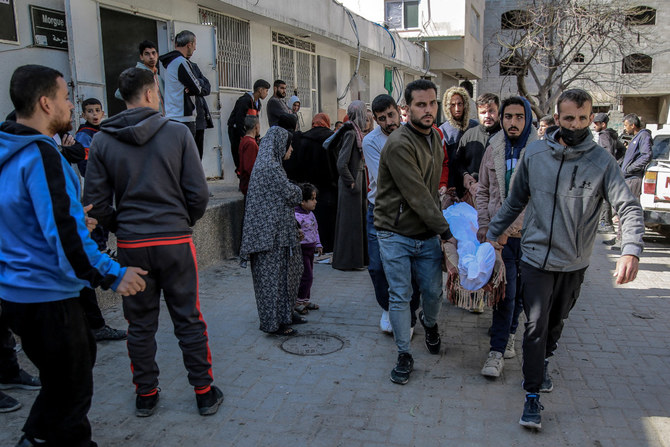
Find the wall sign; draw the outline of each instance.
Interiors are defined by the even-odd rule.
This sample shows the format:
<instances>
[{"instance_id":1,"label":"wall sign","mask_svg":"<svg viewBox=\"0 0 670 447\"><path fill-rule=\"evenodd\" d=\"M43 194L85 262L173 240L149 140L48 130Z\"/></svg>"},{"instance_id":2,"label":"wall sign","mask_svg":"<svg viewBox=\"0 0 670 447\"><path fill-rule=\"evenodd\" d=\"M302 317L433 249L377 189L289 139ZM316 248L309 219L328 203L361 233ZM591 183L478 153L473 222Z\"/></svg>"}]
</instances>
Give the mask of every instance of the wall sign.
<instances>
[{"instance_id":1,"label":"wall sign","mask_svg":"<svg viewBox=\"0 0 670 447\"><path fill-rule=\"evenodd\" d=\"M18 31L15 8L14 0L0 0L0 42L7 43L13 43L18 44L19 42Z\"/></svg>"},{"instance_id":2,"label":"wall sign","mask_svg":"<svg viewBox=\"0 0 670 447\"><path fill-rule=\"evenodd\" d=\"M35 46L63 50L68 51L68 46L67 33L65 16L65 12L30 5L30 11L32 23L33 41Z\"/></svg>"}]
</instances>

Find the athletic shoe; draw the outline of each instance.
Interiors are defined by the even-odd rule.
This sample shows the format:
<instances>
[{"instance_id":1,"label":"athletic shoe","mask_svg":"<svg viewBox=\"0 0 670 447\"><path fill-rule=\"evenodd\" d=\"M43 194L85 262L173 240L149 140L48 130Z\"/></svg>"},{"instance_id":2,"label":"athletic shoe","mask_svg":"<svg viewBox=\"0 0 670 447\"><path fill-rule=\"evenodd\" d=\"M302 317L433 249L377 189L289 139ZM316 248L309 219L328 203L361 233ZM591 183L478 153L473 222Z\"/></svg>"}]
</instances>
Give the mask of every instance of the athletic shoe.
<instances>
[{"instance_id":1,"label":"athletic shoe","mask_svg":"<svg viewBox=\"0 0 670 447\"><path fill-rule=\"evenodd\" d=\"M503 354L499 352L495 351L490 351L487 359L481 371L481 373L483 376L496 378L500 376L504 366Z\"/></svg>"},{"instance_id":2,"label":"athletic shoe","mask_svg":"<svg viewBox=\"0 0 670 447\"><path fill-rule=\"evenodd\" d=\"M122 340L127 338L127 332L122 330L114 329L107 325L106 325L101 328L93 331L96 341L111 340Z\"/></svg>"},{"instance_id":3,"label":"athletic shoe","mask_svg":"<svg viewBox=\"0 0 670 447\"><path fill-rule=\"evenodd\" d=\"M390 380L394 383L404 385L409 381L410 374L413 369L413 359L410 353L400 353L398 357L397 363L391 373Z\"/></svg>"},{"instance_id":4,"label":"athletic shoe","mask_svg":"<svg viewBox=\"0 0 670 447\"><path fill-rule=\"evenodd\" d=\"M388 311L383 311L380 320L380 327L381 331L386 333L391 334L393 333Z\"/></svg>"},{"instance_id":5,"label":"athletic shoe","mask_svg":"<svg viewBox=\"0 0 670 447\"><path fill-rule=\"evenodd\" d=\"M8 395L4 393L0 392L0 413L5 413L14 411L18 410L22 406L20 402Z\"/></svg>"},{"instance_id":6,"label":"athletic shoe","mask_svg":"<svg viewBox=\"0 0 670 447\"><path fill-rule=\"evenodd\" d=\"M425 331L425 343L427 348L430 353L434 355L439 354L440 350L441 341L438 329L437 323L433 326L429 328L425 324L424 319L424 315L423 311L420 311L419 316L419 320Z\"/></svg>"},{"instance_id":7,"label":"athletic shoe","mask_svg":"<svg viewBox=\"0 0 670 447\"><path fill-rule=\"evenodd\" d=\"M155 393L148 395L137 395L136 400L136 417L147 417L152 415L155 411L157 404L159 400L159 389L155 389Z\"/></svg>"},{"instance_id":8,"label":"athletic shoe","mask_svg":"<svg viewBox=\"0 0 670 447\"><path fill-rule=\"evenodd\" d=\"M615 245L617 241L617 239L616 237L608 240L603 240L602 243L606 245L611 246Z\"/></svg>"},{"instance_id":9,"label":"athletic shoe","mask_svg":"<svg viewBox=\"0 0 670 447\"><path fill-rule=\"evenodd\" d=\"M219 388L215 386L211 386L209 392L202 394L196 394L196 398L199 414L203 416L206 416L215 414L220 406L224 399L224 396L222 392Z\"/></svg>"},{"instance_id":10,"label":"athletic shoe","mask_svg":"<svg viewBox=\"0 0 670 447\"><path fill-rule=\"evenodd\" d=\"M33 390L37 390L41 389L41 383L39 378L32 376L22 369L20 369L18 375L13 378L5 380L6 379L0 379L0 390L15 389Z\"/></svg>"},{"instance_id":11,"label":"athletic shoe","mask_svg":"<svg viewBox=\"0 0 670 447\"><path fill-rule=\"evenodd\" d=\"M523 412L521 419L519 420L519 424L525 427L540 429L541 427L541 412L544 408L539 401L540 398L538 394L532 393L528 393L525 400Z\"/></svg>"},{"instance_id":12,"label":"athletic shoe","mask_svg":"<svg viewBox=\"0 0 670 447\"><path fill-rule=\"evenodd\" d=\"M615 233L615 230L613 225L602 222L601 221L598 228L597 233L602 234L611 234Z\"/></svg>"},{"instance_id":13,"label":"athletic shoe","mask_svg":"<svg viewBox=\"0 0 670 447\"><path fill-rule=\"evenodd\" d=\"M543 381L542 383L539 391L544 393L548 393L552 391L553 389L553 382L551 376L549 375L548 368L548 360L544 361L543 377Z\"/></svg>"},{"instance_id":14,"label":"athletic shoe","mask_svg":"<svg viewBox=\"0 0 670 447\"><path fill-rule=\"evenodd\" d=\"M504 359L510 359L515 357L516 356L515 347L515 334L509 334L509 336L507 344L503 355Z\"/></svg>"}]
</instances>

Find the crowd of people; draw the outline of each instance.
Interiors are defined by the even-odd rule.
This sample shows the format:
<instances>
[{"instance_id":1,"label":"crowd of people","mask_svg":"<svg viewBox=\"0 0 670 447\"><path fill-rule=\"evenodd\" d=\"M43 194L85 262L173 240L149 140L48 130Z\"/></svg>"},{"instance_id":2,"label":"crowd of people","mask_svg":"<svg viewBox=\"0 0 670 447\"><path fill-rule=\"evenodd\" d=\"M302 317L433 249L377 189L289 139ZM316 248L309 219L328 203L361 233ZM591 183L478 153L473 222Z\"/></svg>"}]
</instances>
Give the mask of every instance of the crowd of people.
<instances>
[{"instance_id":1,"label":"crowd of people","mask_svg":"<svg viewBox=\"0 0 670 447\"><path fill-rule=\"evenodd\" d=\"M565 320L577 300L597 232L614 232L613 215L618 217L618 229L611 243L622 252L614 272L619 285L636 279L644 229L639 199L643 171L651 156L650 136L634 113L624 117L624 129L632 138L625 148L603 112L593 116L591 95L580 89L565 90L557 100L555 115L534 119L529 100L515 96L503 99L489 92L475 98L462 86L449 88L441 98L445 121L437 127L439 100L435 84L422 78L406 85L402 108L388 93L375 97L369 110L363 101L351 101L341 123L320 112L313 117L309 130L299 118L300 98L288 95L286 82L260 80L237 100L227 122L232 156L245 202L240 257L243 266L250 264L261 332L293 337L309 312L321 308L311 297L315 258L329 252L332 268L345 271L368 269L377 302L381 308L380 329L394 336L398 355L389 380L400 385L408 384L414 364L410 343L417 320L423 328L426 348L434 356L442 352L438 320L444 297L443 266L445 244L457 244L442 211L464 201L477 210L477 239L497 249L507 275L503 294L493 303L489 352L480 374L499 378L506 360L518 355L514 340L522 311L526 318L522 349L525 398L520 425L541 428L540 393L554 389L547 364L555 352ZM184 30L175 37L175 50L159 57L152 41L139 44L139 64L120 73L117 94L127 109L105 121L100 99L90 98L82 103L84 123L71 139L71 104L63 74L46 66L28 65L16 68L9 86L15 113L0 126L0 235L0 337L0 388L40 389L18 445L94 446L88 421L97 339L127 339L138 418L153 415L160 397L156 336L161 292L170 312L199 414L216 414L224 393L214 384L206 323L199 306L196 252L191 236L193 224L205 214L209 194L202 164L204 130L212 125L205 99L211 87L191 58L196 48L195 34ZM95 287L110 288L121 294L128 332L108 328L97 306ZM23 349L40 373L39 380L19 368L10 330L21 337ZM0 391L0 411L13 411L21 404ZM106 247L109 231L117 236L117 252ZM261 137L260 114L266 113L270 129ZM263 113L262 105L271 88L273 92ZM73 162L84 179L83 192Z\"/></svg>"}]
</instances>

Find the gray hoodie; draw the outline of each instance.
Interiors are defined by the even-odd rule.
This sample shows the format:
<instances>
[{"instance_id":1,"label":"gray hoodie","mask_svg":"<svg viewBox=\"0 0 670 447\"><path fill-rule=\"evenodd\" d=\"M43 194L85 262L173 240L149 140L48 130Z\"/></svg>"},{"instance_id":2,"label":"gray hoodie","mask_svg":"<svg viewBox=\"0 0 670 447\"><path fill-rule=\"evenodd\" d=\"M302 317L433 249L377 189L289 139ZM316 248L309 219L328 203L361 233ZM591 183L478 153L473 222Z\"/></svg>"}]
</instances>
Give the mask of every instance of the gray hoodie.
<instances>
[{"instance_id":1,"label":"gray hoodie","mask_svg":"<svg viewBox=\"0 0 670 447\"><path fill-rule=\"evenodd\" d=\"M128 109L101 123L101 129L93 139L89 154L84 193L84 202L93 205L90 215L99 220L100 224L124 238L131 239L145 235L191 234L191 227L204 214L208 201L208 190L206 180L194 140L187 126L163 118L158 111L146 107Z\"/></svg>"},{"instance_id":2,"label":"gray hoodie","mask_svg":"<svg viewBox=\"0 0 670 447\"><path fill-rule=\"evenodd\" d=\"M603 201L609 202L616 210L622 226L622 254L639 256L643 248L642 238L644 231L643 215L639 202L631 193L626 184L616 161L607 151L590 139L574 147L565 147L558 142L560 130L556 130L544 140L534 142L528 146L516 169L516 174L509 195L498 212L490 222L487 238L495 241L527 205L522 234L522 260L535 267L549 271L569 272L588 267Z\"/></svg>"}]
</instances>

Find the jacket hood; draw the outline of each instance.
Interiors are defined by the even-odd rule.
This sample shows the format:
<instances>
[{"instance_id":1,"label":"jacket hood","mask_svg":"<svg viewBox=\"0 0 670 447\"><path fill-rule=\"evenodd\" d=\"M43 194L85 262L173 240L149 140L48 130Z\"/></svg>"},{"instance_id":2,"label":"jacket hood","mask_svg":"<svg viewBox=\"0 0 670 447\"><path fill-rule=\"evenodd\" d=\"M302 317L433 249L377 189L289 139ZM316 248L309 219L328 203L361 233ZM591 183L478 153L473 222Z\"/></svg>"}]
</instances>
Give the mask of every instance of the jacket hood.
<instances>
[{"instance_id":1,"label":"jacket hood","mask_svg":"<svg viewBox=\"0 0 670 447\"><path fill-rule=\"evenodd\" d=\"M464 88L460 87L451 87L444 93L442 106L444 115L447 122L452 126L462 131L467 130L469 125L470 107L470 96ZM463 115L460 120L456 120L451 114L449 104L454 94L460 95L463 99L464 106Z\"/></svg>"},{"instance_id":2,"label":"jacket hood","mask_svg":"<svg viewBox=\"0 0 670 447\"><path fill-rule=\"evenodd\" d=\"M159 61L162 63L165 68L167 68L170 63L175 59L181 56L183 56L182 53L176 50L174 50L170 52L163 55L159 57Z\"/></svg>"},{"instance_id":3,"label":"jacket hood","mask_svg":"<svg viewBox=\"0 0 670 447\"><path fill-rule=\"evenodd\" d=\"M10 159L24 148L39 140L46 142L52 145L57 150L55 141L51 138L40 133L36 130L21 124L11 121L5 121L0 126L0 169Z\"/></svg>"},{"instance_id":4,"label":"jacket hood","mask_svg":"<svg viewBox=\"0 0 670 447\"><path fill-rule=\"evenodd\" d=\"M161 116L159 111L146 107L139 107L126 110L102 122L100 128L101 131L111 135L122 142L138 146L144 144L152 138L169 120Z\"/></svg>"},{"instance_id":5,"label":"jacket hood","mask_svg":"<svg viewBox=\"0 0 670 447\"><path fill-rule=\"evenodd\" d=\"M570 146L564 146L559 142L560 134L560 127L550 133L548 128L546 135L545 133L547 143L552 151L553 156L558 159L566 158L564 159L571 159L580 157L585 153L590 151L597 146L596 142L591 138L587 138L581 143L576 146L568 147Z\"/></svg>"}]
</instances>

